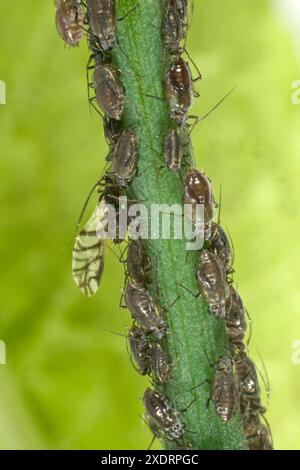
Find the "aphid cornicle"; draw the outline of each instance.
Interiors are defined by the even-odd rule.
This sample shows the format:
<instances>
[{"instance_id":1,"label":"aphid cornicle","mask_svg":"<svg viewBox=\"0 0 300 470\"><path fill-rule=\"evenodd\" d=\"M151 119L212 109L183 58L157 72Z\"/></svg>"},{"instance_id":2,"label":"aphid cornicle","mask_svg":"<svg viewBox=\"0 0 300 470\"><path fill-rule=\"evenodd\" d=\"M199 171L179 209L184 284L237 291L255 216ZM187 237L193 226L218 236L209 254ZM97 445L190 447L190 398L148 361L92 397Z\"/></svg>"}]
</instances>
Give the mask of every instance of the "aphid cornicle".
<instances>
[{"instance_id":1,"label":"aphid cornicle","mask_svg":"<svg viewBox=\"0 0 300 470\"><path fill-rule=\"evenodd\" d=\"M140 239L132 240L129 242L127 254L127 266L128 276L136 285L140 285L142 286L147 283L149 277L150 263L150 258L146 255L145 250L143 243Z\"/></svg>"},{"instance_id":2,"label":"aphid cornicle","mask_svg":"<svg viewBox=\"0 0 300 470\"><path fill-rule=\"evenodd\" d=\"M183 148L180 134L178 128L168 130L164 142L164 154L166 163L169 170L175 172L180 170L183 153Z\"/></svg>"},{"instance_id":3,"label":"aphid cornicle","mask_svg":"<svg viewBox=\"0 0 300 470\"><path fill-rule=\"evenodd\" d=\"M273 450L272 440L268 428L264 424L260 422L260 417L258 412L254 412L250 410L243 418L244 431L249 449L252 450Z\"/></svg>"},{"instance_id":4,"label":"aphid cornicle","mask_svg":"<svg viewBox=\"0 0 300 470\"><path fill-rule=\"evenodd\" d=\"M87 13L92 36L93 36L94 49L105 52L113 48L116 40L115 32L117 19L116 16L116 11L115 0L86 0L87 6Z\"/></svg>"},{"instance_id":5,"label":"aphid cornicle","mask_svg":"<svg viewBox=\"0 0 300 470\"><path fill-rule=\"evenodd\" d=\"M124 188L128 186L132 180L136 173L138 160L138 153L137 138L135 133L133 130L123 131L115 147L112 158L111 165L111 171L112 175L116 178L117 183Z\"/></svg>"},{"instance_id":6,"label":"aphid cornicle","mask_svg":"<svg viewBox=\"0 0 300 470\"><path fill-rule=\"evenodd\" d=\"M165 90L166 98L171 110L170 115L171 119L174 119L175 123L180 126L185 125L188 117L188 112L194 101L194 88L192 75L188 63L180 57L173 60L167 72L165 82Z\"/></svg>"},{"instance_id":7,"label":"aphid cornicle","mask_svg":"<svg viewBox=\"0 0 300 470\"><path fill-rule=\"evenodd\" d=\"M215 372L211 386L211 399L214 405L217 414L223 423L227 423L232 417L237 409L238 401L238 387L236 377L234 373L232 360L230 356L221 356L215 366Z\"/></svg>"},{"instance_id":8,"label":"aphid cornicle","mask_svg":"<svg viewBox=\"0 0 300 470\"><path fill-rule=\"evenodd\" d=\"M95 65L93 79L96 98L99 105L108 117L116 120L120 120L122 116L124 105L124 89L122 83L119 78L118 72L111 64L102 62L97 60Z\"/></svg>"},{"instance_id":9,"label":"aphid cornicle","mask_svg":"<svg viewBox=\"0 0 300 470\"><path fill-rule=\"evenodd\" d=\"M240 397L241 409L244 414L248 409L255 410L262 414L266 412L266 408L262 405L260 395L260 387L255 365L251 359L250 359L245 351L241 350L240 349L234 359L238 377L240 385Z\"/></svg>"},{"instance_id":10,"label":"aphid cornicle","mask_svg":"<svg viewBox=\"0 0 300 470\"><path fill-rule=\"evenodd\" d=\"M170 377L170 364L169 360L168 355L163 349L159 343L155 343L151 345L150 352L150 366L154 382L157 384L163 384L167 383Z\"/></svg>"},{"instance_id":11,"label":"aphid cornicle","mask_svg":"<svg viewBox=\"0 0 300 470\"><path fill-rule=\"evenodd\" d=\"M185 431L185 425L180 421L178 413L165 397L163 397L158 391L147 388L144 394L144 403L146 411L146 420L150 427L157 437L162 437L168 440L179 440L183 435Z\"/></svg>"},{"instance_id":12,"label":"aphid cornicle","mask_svg":"<svg viewBox=\"0 0 300 470\"><path fill-rule=\"evenodd\" d=\"M194 168L193 168L188 171L185 182L184 188L183 203L191 206L187 214L194 224L198 226L204 226L204 235L205 239L209 239L211 235L211 224L214 216L215 204L213 196L211 181L202 173ZM203 213L204 220L199 220L196 209L198 205L203 205Z\"/></svg>"},{"instance_id":13,"label":"aphid cornicle","mask_svg":"<svg viewBox=\"0 0 300 470\"><path fill-rule=\"evenodd\" d=\"M225 319L226 317L226 304L230 294L230 290L226 278L225 268L219 258L213 253L206 249L202 249L200 253L197 268L197 278L200 292L207 301L209 310L216 318Z\"/></svg>"},{"instance_id":14,"label":"aphid cornicle","mask_svg":"<svg viewBox=\"0 0 300 470\"><path fill-rule=\"evenodd\" d=\"M56 9L56 25L58 33L67 45L73 47L77 47L84 33L83 26L84 16L80 0L55 0Z\"/></svg>"},{"instance_id":15,"label":"aphid cornicle","mask_svg":"<svg viewBox=\"0 0 300 470\"><path fill-rule=\"evenodd\" d=\"M166 334L167 330L166 324L162 318L160 308L146 288L137 286L131 282L127 282L125 287L124 296L126 304L131 313L133 318L149 333L153 333L159 340Z\"/></svg>"},{"instance_id":16,"label":"aphid cornicle","mask_svg":"<svg viewBox=\"0 0 300 470\"><path fill-rule=\"evenodd\" d=\"M238 293L234 287L230 286L230 295L227 302L226 309L226 315L225 322L228 335L231 345L234 345L241 349L244 347L243 343L246 331L247 325L245 315L245 311L243 303L241 298Z\"/></svg>"},{"instance_id":17,"label":"aphid cornicle","mask_svg":"<svg viewBox=\"0 0 300 470\"><path fill-rule=\"evenodd\" d=\"M211 232L210 243L211 241L210 249L220 258L224 265L227 273L228 274L232 272L233 256L231 245L228 237L226 233L223 229L218 223L212 222L211 227Z\"/></svg>"},{"instance_id":18,"label":"aphid cornicle","mask_svg":"<svg viewBox=\"0 0 300 470\"><path fill-rule=\"evenodd\" d=\"M107 219L109 211L105 198L101 198L96 208L91 217L77 236L75 241L75 245L72 254L72 270L74 281L84 295L89 297L94 295L98 289L104 268L105 239L101 236L107 228Z\"/></svg>"},{"instance_id":19,"label":"aphid cornicle","mask_svg":"<svg viewBox=\"0 0 300 470\"><path fill-rule=\"evenodd\" d=\"M162 24L162 32L163 42L166 49L170 54L177 54L179 51L180 45L183 35L182 21L176 8L172 2L168 2Z\"/></svg>"},{"instance_id":20,"label":"aphid cornicle","mask_svg":"<svg viewBox=\"0 0 300 470\"><path fill-rule=\"evenodd\" d=\"M143 328L136 326L132 326L129 331L129 342L130 348L133 358L135 362L135 369L142 375L146 375L149 371L149 361L150 347L145 330Z\"/></svg>"}]
</instances>

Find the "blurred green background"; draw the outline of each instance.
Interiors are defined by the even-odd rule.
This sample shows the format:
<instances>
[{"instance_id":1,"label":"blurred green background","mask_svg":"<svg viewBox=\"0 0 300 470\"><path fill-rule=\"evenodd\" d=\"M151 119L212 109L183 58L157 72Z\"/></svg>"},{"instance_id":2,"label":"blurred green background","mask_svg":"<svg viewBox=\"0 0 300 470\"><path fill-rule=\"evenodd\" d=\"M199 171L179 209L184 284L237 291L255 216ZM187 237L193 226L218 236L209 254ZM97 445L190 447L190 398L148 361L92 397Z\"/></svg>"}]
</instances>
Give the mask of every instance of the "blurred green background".
<instances>
[{"instance_id":1,"label":"blurred green background","mask_svg":"<svg viewBox=\"0 0 300 470\"><path fill-rule=\"evenodd\" d=\"M73 283L70 268L70 258L76 221L87 193L102 169L106 152L106 147L97 115L90 116L86 96L85 68L87 53L85 42L78 50L68 50L57 36L54 24L54 8L51 0L24 0L16 3L2 1L0 7L0 79L7 83L7 105L0 105L1 225L0 339L6 342L8 364L0 366L0 447L6 449L91 449L135 449L148 447L150 434L141 420L142 408L141 397L147 381L135 373L128 358L124 339L105 330L124 331L129 322L129 314L118 308L122 281L122 272L115 257L108 253L102 288L94 299L85 299ZM277 449L300 449L300 367L291 362L292 342L300 338L299 239L300 107L291 103L291 83L300 78L300 41L276 0L195 0L195 11L187 47L205 77L199 86L201 96L192 112L203 114L234 85L239 86L226 102L193 132L193 141L199 166L211 177L217 194L222 183L222 223L229 228L236 251L236 281L253 321L252 353L255 358L259 349L267 368L271 384L271 401L268 415ZM283 0L286 6L298 3Z\"/></svg>"}]
</instances>

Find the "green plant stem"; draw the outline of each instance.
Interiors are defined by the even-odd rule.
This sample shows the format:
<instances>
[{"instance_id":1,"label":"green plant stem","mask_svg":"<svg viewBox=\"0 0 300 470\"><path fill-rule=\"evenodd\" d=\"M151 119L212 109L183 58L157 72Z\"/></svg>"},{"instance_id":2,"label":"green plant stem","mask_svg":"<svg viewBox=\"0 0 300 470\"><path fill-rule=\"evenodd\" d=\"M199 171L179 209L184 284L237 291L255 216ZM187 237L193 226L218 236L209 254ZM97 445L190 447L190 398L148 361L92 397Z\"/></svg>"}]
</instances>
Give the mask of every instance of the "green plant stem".
<instances>
[{"instance_id":1,"label":"green plant stem","mask_svg":"<svg viewBox=\"0 0 300 470\"><path fill-rule=\"evenodd\" d=\"M241 449L246 448L239 413L234 416L228 424L222 424L215 412L212 403L207 407L209 392L209 384L199 386L193 393L189 390L206 380L212 378L214 371L208 363L204 350L211 362L215 362L221 354L229 354L226 348L227 340L224 322L217 320L207 313L207 305L201 297L196 298L188 291L182 288L181 284L194 293L198 292L195 271L199 251L186 251L185 240L160 240L146 240L145 245L152 262L152 289L164 311L164 317L170 329L163 345L170 356L172 367L171 379L168 384L160 389L177 410L186 409L195 395L197 401L180 415L189 431L185 435L183 445L199 449ZM118 10L118 17L122 17L137 5L136 9L123 20L118 22L117 31L117 45L113 52L113 61L121 71L121 75L126 91L126 106L122 121L124 128L135 127L138 136L139 152L138 173L128 191L128 197L142 202L148 207L152 204L169 204L182 203L183 183L188 166L193 163L192 149L188 146L185 152L183 168L179 176L170 172L164 164L163 150L163 140L166 130L173 125L169 117L169 108L164 99L163 83L166 67L170 60L163 47L160 30L164 6L160 0L119 0L117 4ZM173 448L174 444L166 442L166 448ZM149 98L147 94L158 98Z\"/></svg>"}]
</instances>

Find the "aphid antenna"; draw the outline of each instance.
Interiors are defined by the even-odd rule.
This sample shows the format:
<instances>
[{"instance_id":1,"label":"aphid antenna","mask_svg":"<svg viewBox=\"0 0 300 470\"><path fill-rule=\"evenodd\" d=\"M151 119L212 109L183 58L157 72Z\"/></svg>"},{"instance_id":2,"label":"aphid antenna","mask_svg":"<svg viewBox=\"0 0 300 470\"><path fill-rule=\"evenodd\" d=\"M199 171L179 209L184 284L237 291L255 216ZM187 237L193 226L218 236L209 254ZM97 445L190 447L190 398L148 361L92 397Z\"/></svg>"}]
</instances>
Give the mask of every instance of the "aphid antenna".
<instances>
[{"instance_id":1,"label":"aphid antenna","mask_svg":"<svg viewBox=\"0 0 300 470\"><path fill-rule=\"evenodd\" d=\"M147 449L147 450L151 450L152 447L155 441L156 437L153 433L153 436L149 445Z\"/></svg>"},{"instance_id":2,"label":"aphid antenna","mask_svg":"<svg viewBox=\"0 0 300 470\"><path fill-rule=\"evenodd\" d=\"M138 8L139 4L139 2L137 2L136 5L127 12L122 16L118 18L117 17L117 21L121 21L120 22L124 20L125 19Z\"/></svg>"},{"instance_id":3,"label":"aphid antenna","mask_svg":"<svg viewBox=\"0 0 300 470\"><path fill-rule=\"evenodd\" d=\"M81 222L86 210L90 200L94 192L101 184L103 180L103 174L105 171L107 165L106 165L103 170L99 180L96 182L90 191L81 210L78 221L77 222L75 232L75 236L78 232L78 230Z\"/></svg>"},{"instance_id":4,"label":"aphid antenna","mask_svg":"<svg viewBox=\"0 0 300 470\"><path fill-rule=\"evenodd\" d=\"M270 435L271 439L272 448L273 446L274 448L274 443L272 431L270 426L269 422L264 414L261 414L261 416L266 425Z\"/></svg>"},{"instance_id":5,"label":"aphid antenna","mask_svg":"<svg viewBox=\"0 0 300 470\"><path fill-rule=\"evenodd\" d=\"M119 256L109 244L106 244L107 247L114 256L119 260Z\"/></svg>"},{"instance_id":6,"label":"aphid antenna","mask_svg":"<svg viewBox=\"0 0 300 470\"><path fill-rule=\"evenodd\" d=\"M211 381L208 379L204 379L204 380L195 386L194 386L187 390L189 391L190 391L190 392L195 390L199 388L205 384L207 384L211 385Z\"/></svg>"},{"instance_id":7,"label":"aphid antenna","mask_svg":"<svg viewBox=\"0 0 300 470\"><path fill-rule=\"evenodd\" d=\"M191 133L197 124L203 121L211 115L233 92L237 87L237 85L236 85L219 100L207 113L200 117L199 117L191 115L188 117L195 120L188 134L189 137Z\"/></svg>"},{"instance_id":8,"label":"aphid antenna","mask_svg":"<svg viewBox=\"0 0 300 470\"><path fill-rule=\"evenodd\" d=\"M268 409L270 401L270 383L269 378L265 364L261 354L259 350L257 348L257 353L261 362L263 369L263 375L257 366L256 368L258 372L260 377L263 382L266 392L266 397L267 401L266 406L266 410Z\"/></svg>"}]
</instances>

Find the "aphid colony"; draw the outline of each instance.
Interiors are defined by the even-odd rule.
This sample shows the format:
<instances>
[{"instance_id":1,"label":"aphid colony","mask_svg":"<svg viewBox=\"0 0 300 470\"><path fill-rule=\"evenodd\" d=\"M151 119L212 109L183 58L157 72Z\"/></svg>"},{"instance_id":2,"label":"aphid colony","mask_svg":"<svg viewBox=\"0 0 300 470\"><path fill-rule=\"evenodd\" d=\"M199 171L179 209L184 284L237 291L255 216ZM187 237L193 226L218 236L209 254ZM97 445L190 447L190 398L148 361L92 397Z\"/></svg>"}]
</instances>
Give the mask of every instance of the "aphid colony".
<instances>
[{"instance_id":1,"label":"aphid colony","mask_svg":"<svg viewBox=\"0 0 300 470\"><path fill-rule=\"evenodd\" d=\"M103 235L108 228L109 203L118 211L118 198L128 188L137 172L139 149L135 129L123 129L121 123L126 95L119 70L112 64L111 52L116 44L116 27L117 21L115 0L55 0L57 31L67 45L74 47L78 45L83 34L87 33L91 54L87 70L93 70L93 80L87 85L95 91L91 101L103 118L105 136L109 146L109 169L98 184L100 195L98 203L91 217L76 237L72 260L73 277L80 290L87 296L93 296L99 287L104 267L105 239ZM228 423L240 408L247 443L250 449L272 449L269 428L260 421L266 410L261 403L259 382L255 366L247 354L247 349L244 342L247 325L245 308L237 291L233 286L233 252L228 236L219 223L213 221L216 207L210 179L204 174L192 167L187 173L183 189L182 202L191 206L189 216L194 226L199 223L196 205L201 204L204 210L204 247L199 254L196 271L199 293L207 302L209 313L220 321L224 321L227 330L229 350L227 355L216 358L210 395L216 413L222 423ZM126 283L124 289L124 297L126 305L132 315L133 323L128 333L128 341L132 363L140 375L150 375L154 389L147 388L144 394L146 420L155 436L180 444L186 430L183 417L162 393L160 386L168 382L172 373L172 365L164 348L164 339L168 333L168 327L163 317L162 310L149 286L151 277L151 264L141 240L130 240L128 244L126 266ZM166 133L164 141L164 152L166 167L174 173L180 170L183 153L182 130L187 128L188 112L195 98L194 83L188 63L181 56L186 50L181 45L186 37L188 0L161 0L166 5L162 25L162 38L165 49L169 56L164 86L172 124ZM116 237L113 241L118 244L121 240Z\"/></svg>"}]
</instances>

